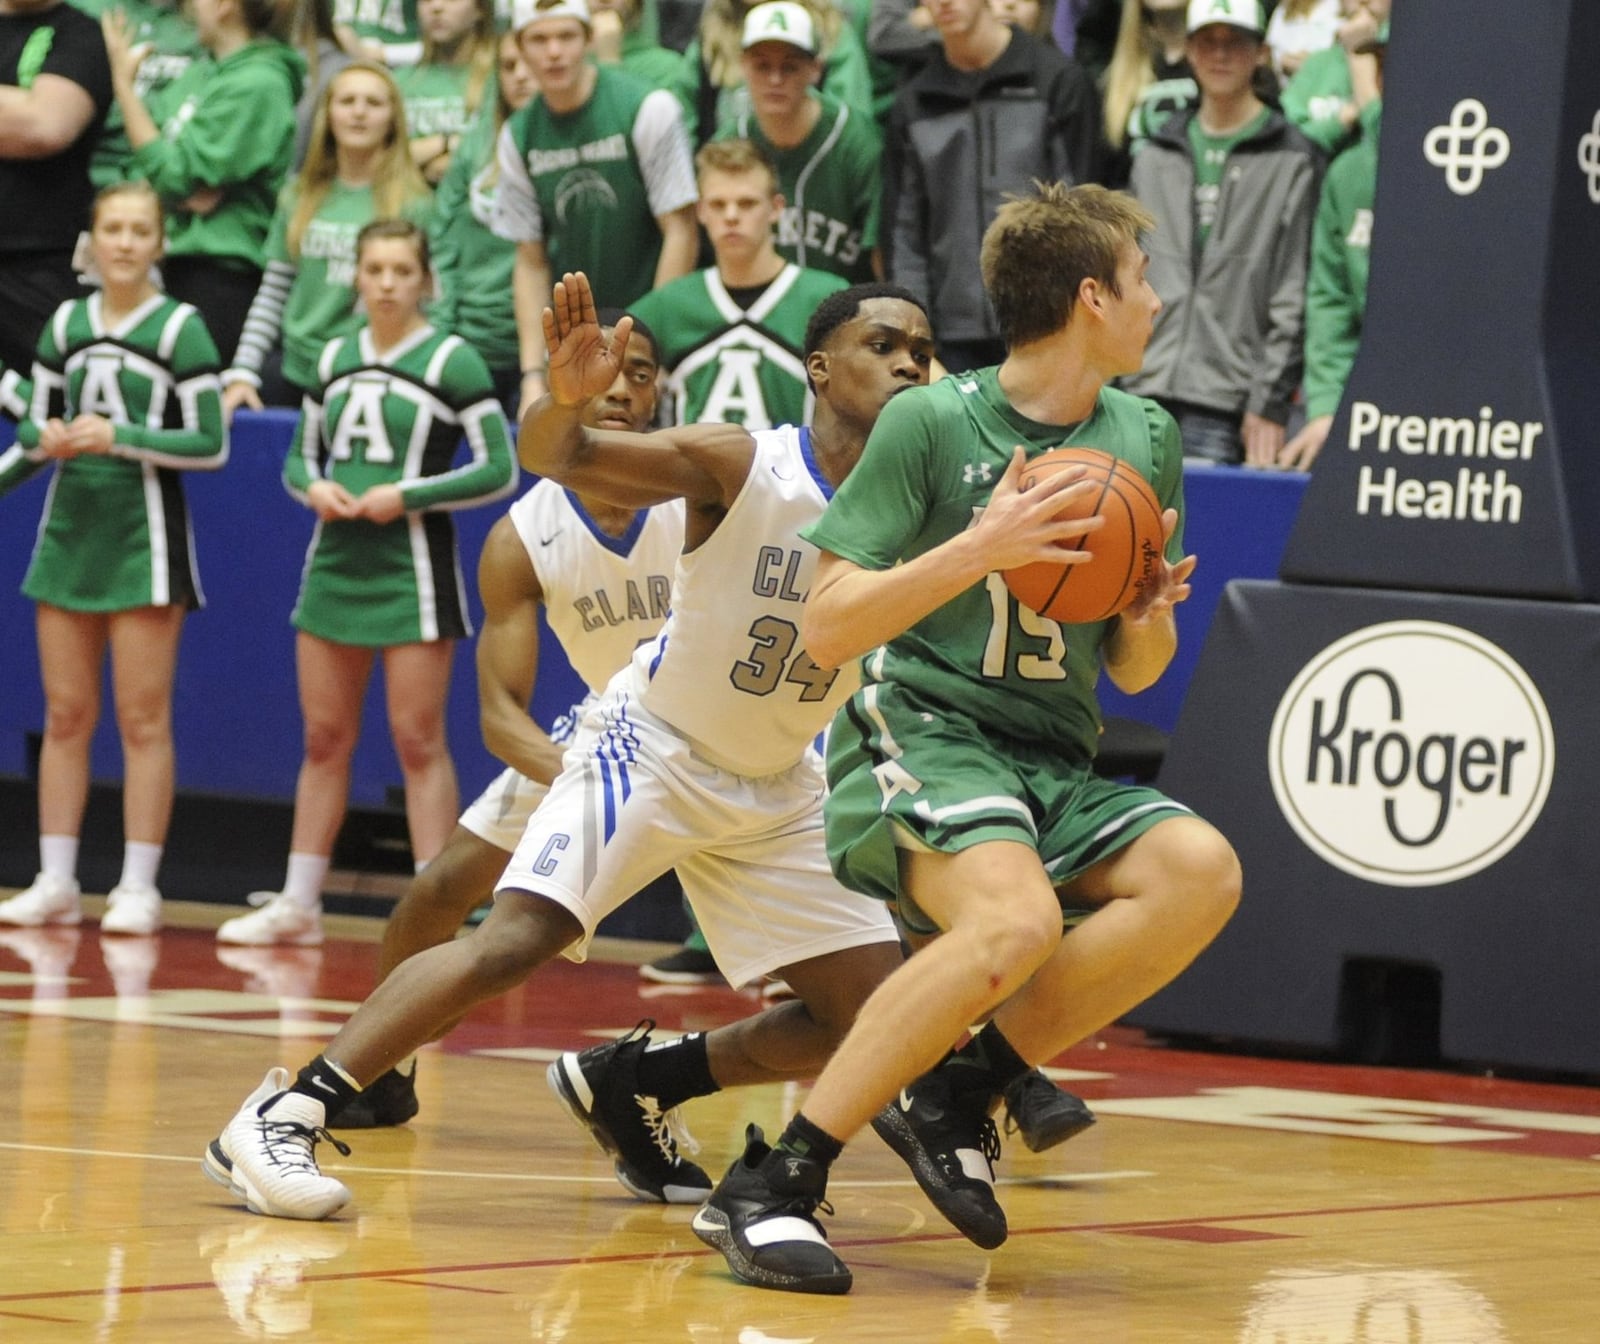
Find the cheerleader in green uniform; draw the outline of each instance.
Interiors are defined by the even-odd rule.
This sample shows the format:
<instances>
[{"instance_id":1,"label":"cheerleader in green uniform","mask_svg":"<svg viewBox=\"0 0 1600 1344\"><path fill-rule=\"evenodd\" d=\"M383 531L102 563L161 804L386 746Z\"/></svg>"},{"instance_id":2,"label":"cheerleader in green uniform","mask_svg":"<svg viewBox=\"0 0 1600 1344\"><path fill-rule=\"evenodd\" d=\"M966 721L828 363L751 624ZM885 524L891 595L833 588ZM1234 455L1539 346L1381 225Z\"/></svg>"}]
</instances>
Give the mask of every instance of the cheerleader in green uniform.
<instances>
[{"instance_id":1,"label":"cheerleader in green uniform","mask_svg":"<svg viewBox=\"0 0 1600 1344\"><path fill-rule=\"evenodd\" d=\"M500 498L512 490L515 468L506 425L482 357L459 337L434 329L421 310L431 281L427 235L406 220L380 220L363 227L357 241L357 288L369 318L365 327L327 344L318 364L319 393L307 398L283 474L287 488L317 516L293 621L305 737L285 887L251 898L258 910L225 923L217 934L224 944L313 946L321 943L320 891L347 803L350 765L368 679L381 652L391 732L403 777L413 856L420 867L442 848L459 812L456 777L445 739L445 712L455 641L471 634L450 511ZM454 464L464 435L468 460Z\"/></svg>"},{"instance_id":2,"label":"cheerleader in green uniform","mask_svg":"<svg viewBox=\"0 0 1600 1344\"><path fill-rule=\"evenodd\" d=\"M179 639L185 614L203 603L180 471L221 467L227 455L215 346L197 311L159 291L151 274L163 251L164 217L158 197L146 183L108 187L96 197L88 248L102 288L57 310L39 339L29 406L12 449L0 456L0 492L49 465L55 471L23 593L37 603L37 637L46 704L39 784L41 872L29 889L0 905L0 923L29 926L78 924L81 918L75 860L90 781L90 745L98 716L102 665L109 647L117 718L124 757L124 867L101 924L105 933L149 935L161 926L161 899L155 883L175 790L170 706Z\"/></svg>"}]
</instances>

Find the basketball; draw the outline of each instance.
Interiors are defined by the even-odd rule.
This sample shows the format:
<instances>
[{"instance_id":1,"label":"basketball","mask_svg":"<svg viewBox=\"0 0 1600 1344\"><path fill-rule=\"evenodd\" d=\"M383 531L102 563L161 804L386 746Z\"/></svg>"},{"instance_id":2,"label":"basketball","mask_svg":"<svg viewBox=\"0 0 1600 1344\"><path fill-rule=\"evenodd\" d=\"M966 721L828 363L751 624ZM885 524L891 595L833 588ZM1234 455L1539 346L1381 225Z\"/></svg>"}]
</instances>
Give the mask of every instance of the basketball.
<instances>
[{"instance_id":1,"label":"basketball","mask_svg":"<svg viewBox=\"0 0 1600 1344\"><path fill-rule=\"evenodd\" d=\"M1024 492L1052 473L1071 467L1088 467L1087 479L1100 485L1098 491L1067 504L1058 518L1074 518L1103 515L1106 523L1101 528L1060 543L1064 549L1085 549L1093 558L1088 563L1070 564L1039 562L1001 572L1007 588L1025 606L1047 618L1061 623L1086 623L1110 619L1132 603L1160 561L1164 548L1161 505L1148 481L1128 463L1098 448L1066 447L1051 450L1025 465L1019 486Z\"/></svg>"}]
</instances>

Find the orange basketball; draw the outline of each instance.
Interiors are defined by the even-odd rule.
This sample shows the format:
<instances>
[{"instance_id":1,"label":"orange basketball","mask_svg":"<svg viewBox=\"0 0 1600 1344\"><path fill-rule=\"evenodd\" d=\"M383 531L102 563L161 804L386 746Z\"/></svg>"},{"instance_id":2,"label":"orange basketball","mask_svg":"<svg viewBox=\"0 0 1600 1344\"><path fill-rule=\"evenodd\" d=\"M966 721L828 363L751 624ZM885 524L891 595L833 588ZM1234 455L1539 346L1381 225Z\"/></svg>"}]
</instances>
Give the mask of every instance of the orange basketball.
<instances>
[{"instance_id":1,"label":"orange basketball","mask_svg":"<svg viewBox=\"0 0 1600 1344\"><path fill-rule=\"evenodd\" d=\"M1019 602L1051 620L1066 623L1085 623L1109 619L1133 602L1161 559L1164 548L1161 505L1147 480L1127 462L1097 448L1065 447L1048 451L1025 465L1020 484L1024 492L1048 475L1069 467L1088 467L1087 479L1099 484L1100 490L1068 505L1058 517L1073 518L1103 515L1106 521L1102 528L1061 543L1064 549L1087 550L1093 557L1089 562L1069 565L1040 562L1002 572L1003 581Z\"/></svg>"}]
</instances>

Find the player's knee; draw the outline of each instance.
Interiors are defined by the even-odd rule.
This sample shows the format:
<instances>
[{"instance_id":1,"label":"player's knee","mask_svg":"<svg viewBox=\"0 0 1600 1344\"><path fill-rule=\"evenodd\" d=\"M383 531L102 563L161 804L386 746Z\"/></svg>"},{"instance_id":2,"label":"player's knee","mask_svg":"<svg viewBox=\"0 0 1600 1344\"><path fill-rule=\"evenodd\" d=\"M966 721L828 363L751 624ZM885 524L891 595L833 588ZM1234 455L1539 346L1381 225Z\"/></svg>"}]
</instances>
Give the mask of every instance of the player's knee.
<instances>
[{"instance_id":1,"label":"player's knee","mask_svg":"<svg viewBox=\"0 0 1600 1344\"><path fill-rule=\"evenodd\" d=\"M996 989L1009 993L1024 981L1052 955L1061 938L1061 918L1059 905L1052 900L1021 900L992 912L965 932L982 972Z\"/></svg>"},{"instance_id":2,"label":"player's knee","mask_svg":"<svg viewBox=\"0 0 1600 1344\"><path fill-rule=\"evenodd\" d=\"M449 880L445 865L436 858L413 877L396 907L392 918L396 918L407 912L425 910L433 910L452 902L452 884Z\"/></svg>"},{"instance_id":3,"label":"player's knee","mask_svg":"<svg viewBox=\"0 0 1600 1344\"><path fill-rule=\"evenodd\" d=\"M474 953L474 977L480 985L496 993L506 992L522 983L551 953L541 951L542 945L528 930L514 926L493 928L486 922L471 933L466 940Z\"/></svg>"},{"instance_id":4,"label":"player's knee","mask_svg":"<svg viewBox=\"0 0 1600 1344\"><path fill-rule=\"evenodd\" d=\"M583 930L575 916L552 902L512 892L505 899L497 899L491 914L467 939L475 956L477 979L499 992L515 987L538 967L581 938Z\"/></svg>"},{"instance_id":5,"label":"player's knee","mask_svg":"<svg viewBox=\"0 0 1600 1344\"><path fill-rule=\"evenodd\" d=\"M1174 856L1174 888L1181 893L1183 906L1190 920L1209 938L1224 925L1236 909L1242 894L1242 868L1236 852L1219 832L1207 826L1192 830L1184 839L1181 854Z\"/></svg>"}]
</instances>

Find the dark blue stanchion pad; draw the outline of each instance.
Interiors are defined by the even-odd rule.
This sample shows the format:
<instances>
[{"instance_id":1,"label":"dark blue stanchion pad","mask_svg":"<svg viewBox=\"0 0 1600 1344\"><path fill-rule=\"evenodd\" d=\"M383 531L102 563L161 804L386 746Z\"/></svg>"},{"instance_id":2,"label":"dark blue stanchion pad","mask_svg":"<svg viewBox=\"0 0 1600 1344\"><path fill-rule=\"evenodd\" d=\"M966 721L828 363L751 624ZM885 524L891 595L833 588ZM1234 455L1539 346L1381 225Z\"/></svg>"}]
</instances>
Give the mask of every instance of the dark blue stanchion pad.
<instances>
[{"instance_id":1,"label":"dark blue stanchion pad","mask_svg":"<svg viewBox=\"0 0 1600 1344\"><path fill-rule=\"evenodd\" d=\"M1600 450L1600 7L1589 0L1534 0L1516 8L1516 58L1506 48L1506 8L1495 0L1408 0L1396 10L1388 49L1368 307L1360 354L1286 548L1280 582L1230 584L1210 629L1159 782L1221 827L1244 859L1245 900L1233 923L1179 980L1132 1016L1161 1031L1327 1049L1350 1047L1350 1027L1389 974L1438 990L1437 1054L1447 1059L1591 1073L1600 1071L1600 909L1593 896L1600 828L1588 820L1600 784L1593 689L1600 648Z\"/></svg>"},{"instance_id":2,"label":"dark blue stanchion pad","mask_svg":"<svg viewBox=\"0 0 1600 1344\"><path fill-rule=\"evenodd\" d=\"M1597 600L1600 591L1600 338L1600 33L1600 7L1589 0L1533 0L1515 8L1516 58L1504 45L1508 10L1496 0L1409 0L1397 8L1387 54L1369 296L1361 350L1285 556L1283 578L1385 587Z\"/></svg>"},{"instance_id":3,"label":"dark blue stanchion pad","mask_svg":"<svg viewBox=\"0 0 1600 1344\"><path fill-rule=\"evenodd\" d=\"M1238 582L1224 593L1161 774L1159 785L1224 831L1242 858L1246 893L1223 935L1178 980L1131 1016L1137 1024L1165 1031L1328 1049L1339 1046L1339 991L1347 961L1374 960L1435 968L1441 983L1440 1054L1447 1059L1593 1073L1600 1070L1600 904L1594 900L1593 874L1600 869L1600 828L1590 820L1600 788L1600 753L1595 752L1594 669L1600 665L1600 606Z\"/></svg>"}]
</instances>

